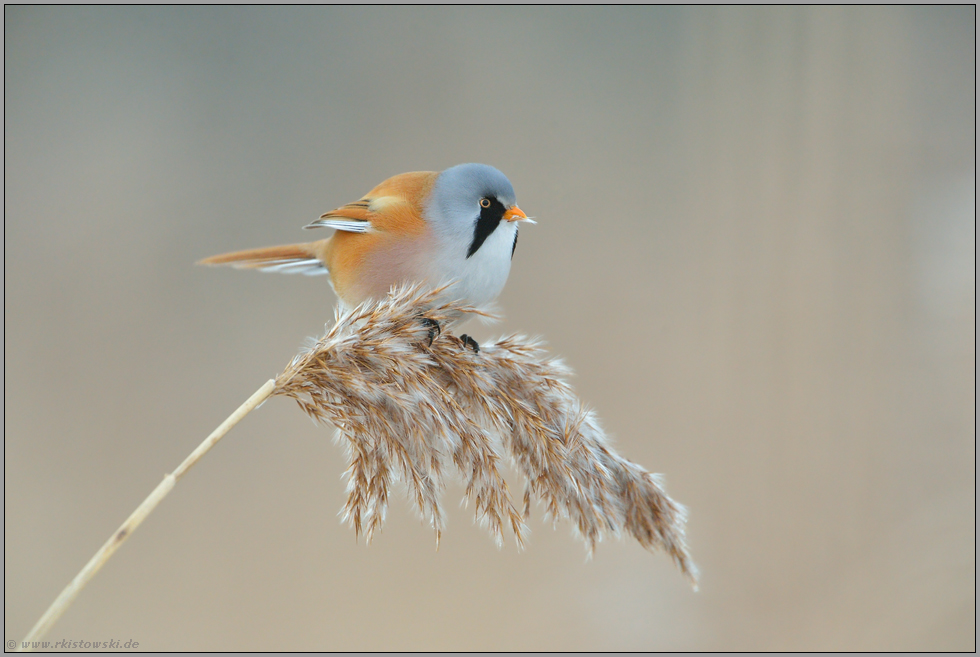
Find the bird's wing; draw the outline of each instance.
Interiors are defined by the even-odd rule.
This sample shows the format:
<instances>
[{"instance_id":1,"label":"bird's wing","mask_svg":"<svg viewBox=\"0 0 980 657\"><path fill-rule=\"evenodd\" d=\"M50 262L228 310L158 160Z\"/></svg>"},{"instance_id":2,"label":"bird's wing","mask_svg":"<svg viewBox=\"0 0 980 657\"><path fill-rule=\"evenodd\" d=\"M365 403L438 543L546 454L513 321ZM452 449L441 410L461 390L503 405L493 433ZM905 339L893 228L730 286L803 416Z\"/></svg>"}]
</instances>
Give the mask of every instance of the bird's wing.
<instances>
[{"instance_id":1,"label":"bird's wing","mask_svg":"<svg viewBox=\"0 0 980 657\"><path fill-rule=\"evenodd\" d=\"M437 176L438 172L411 172L392 177L378 185L359 200L323 214L319 219L309 224L306 228L325 227L352 233L379 232L404 237L418 235L425 231L426 224L422 215L426 201Z\"/></svg>"}]
</instances>

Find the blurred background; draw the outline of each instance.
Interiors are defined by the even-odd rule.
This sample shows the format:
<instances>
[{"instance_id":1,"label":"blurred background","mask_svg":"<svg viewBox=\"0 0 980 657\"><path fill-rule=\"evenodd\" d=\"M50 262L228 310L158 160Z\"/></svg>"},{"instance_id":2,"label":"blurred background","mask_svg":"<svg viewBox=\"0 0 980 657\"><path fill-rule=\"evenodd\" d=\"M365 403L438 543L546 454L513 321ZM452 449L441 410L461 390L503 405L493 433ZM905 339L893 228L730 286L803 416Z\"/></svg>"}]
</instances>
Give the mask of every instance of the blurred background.
<instances>
[{"instance_id":1,"label":"blurred background","mask_svg":"<svg viewBox=\"0 0 980 657\"><path fill-rule=\"evenodd\" d=\"M135 640L149 650L975 650L975 8L43 8L6 6L5 18L4 377L5 639L20 639L73 576L137 505L207 434L331 320L335 300L326 279L195 268L194 261L217 252L313 239L301 226L397 173L477 161L501 168L538 224L523 229L497 325L468 327L481 342L513 331L540 335L576 370L575 389L597 412L623 455L665 476L667 491L690 509L689 543L703 574L696 594L664 555L647 553L633 540L603 542L591 562L565 522L553 529L536 508L526 552L509 542L500 552L449 490L449 525L439 548L402 494L393 498L384 532L368 547L337 519L344 497L344 453L289 400L273 399L243 422L191 472L89 586L48 636L52 640Z\"/></svg>"}]
</instances>

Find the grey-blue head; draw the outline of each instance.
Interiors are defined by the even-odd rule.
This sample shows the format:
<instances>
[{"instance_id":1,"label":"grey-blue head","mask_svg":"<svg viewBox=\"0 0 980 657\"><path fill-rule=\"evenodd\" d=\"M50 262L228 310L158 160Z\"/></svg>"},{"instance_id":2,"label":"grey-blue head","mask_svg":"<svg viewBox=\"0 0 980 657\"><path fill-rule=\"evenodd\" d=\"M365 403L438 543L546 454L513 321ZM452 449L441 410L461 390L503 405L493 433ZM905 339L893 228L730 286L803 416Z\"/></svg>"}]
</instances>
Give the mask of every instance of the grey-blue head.
<instances>
[{"instance_id":1,"label":"grey-blue head","mask_svg":"<svg viewBox=\"0 0 980 657\"><path fill-rule=\"evenodd\" d=\"M503 222L513 223L527 218L517 206L513 187L505 175L495 168L484 164L470 163L455 166L445 170L437 178L430 202L430 210L427 214L433 222L435 230L444 238L465 247L466 258L472 257ZM513 233L516 238L516 226L513 226Z\"/></svg>"}]
</instances>

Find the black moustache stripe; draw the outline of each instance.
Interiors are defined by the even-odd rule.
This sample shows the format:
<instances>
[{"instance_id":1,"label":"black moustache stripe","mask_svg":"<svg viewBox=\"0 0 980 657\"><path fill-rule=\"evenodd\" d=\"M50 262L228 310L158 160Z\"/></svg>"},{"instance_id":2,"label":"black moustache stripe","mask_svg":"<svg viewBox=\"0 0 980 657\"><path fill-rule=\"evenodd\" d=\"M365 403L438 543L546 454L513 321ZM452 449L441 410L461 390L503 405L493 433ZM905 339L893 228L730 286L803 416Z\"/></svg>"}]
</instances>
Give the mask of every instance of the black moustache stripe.
<instances>
[{"instance_id":1,"label":"black moustache stripe","mask_svg":"<svg viewBox=\"0 0 980 657\"><path fill-rule=\"evenodd\" d=\"M498 226L507 209L494 197L487 197L490 202L490 206L486 208L481 207L481 212L475 226L473 239L468 249L467 258L468 258L478 251L485 241L494 231Z\"/></svg>"}]
</instances>

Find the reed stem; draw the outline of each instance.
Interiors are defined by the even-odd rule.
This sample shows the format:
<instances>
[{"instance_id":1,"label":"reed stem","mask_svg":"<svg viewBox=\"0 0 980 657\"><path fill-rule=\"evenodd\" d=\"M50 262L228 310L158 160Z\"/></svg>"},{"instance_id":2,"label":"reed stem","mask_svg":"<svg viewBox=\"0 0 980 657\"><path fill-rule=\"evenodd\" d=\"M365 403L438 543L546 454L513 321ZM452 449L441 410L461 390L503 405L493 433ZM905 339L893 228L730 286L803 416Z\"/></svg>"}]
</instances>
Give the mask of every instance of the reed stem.
<instances>
[{"instance_id":1,"label":"reed stem","mask_svg":"<svg viewBox=\"0 0 980 657\"><path fill-rule=\"evenodd\" d=\"M85 586L123 543L173 488L176 482L246 415L264 402L275 391L275 380L270 379L212 432L171 474L165 475L164 479L113 534L59 595L19 645L17 651L32 651L30 644L40 640L64 613Z\"/></svg>"}]
</instances>

